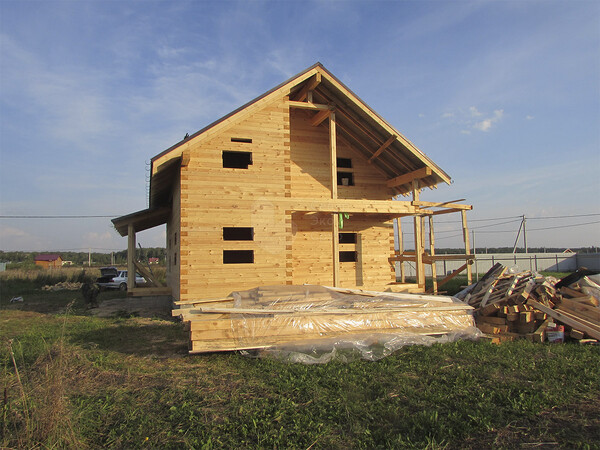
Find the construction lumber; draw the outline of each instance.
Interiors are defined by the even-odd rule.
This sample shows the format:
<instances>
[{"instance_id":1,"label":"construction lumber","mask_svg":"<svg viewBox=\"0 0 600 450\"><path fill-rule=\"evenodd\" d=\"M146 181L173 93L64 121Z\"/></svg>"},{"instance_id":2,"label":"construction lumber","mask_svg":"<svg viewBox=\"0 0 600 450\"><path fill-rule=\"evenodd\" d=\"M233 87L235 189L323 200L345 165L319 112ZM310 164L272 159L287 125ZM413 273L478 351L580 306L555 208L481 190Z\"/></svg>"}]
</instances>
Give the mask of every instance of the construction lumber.
<instances>
[{"instance_id":1,"label":"construction lumber","mask_svg":"<svg viewBox=\"0 0 600 450\"><path fill-rule=\"evenodd\" d=\"M472 333L474 329L472 307L449 297L376 292L318 286L281 286L277 287L263 287L248 291L236 292L224 299L210 299L205 303L201 300L194 302L177 302L180 308L172 310L174 315L189 323L190 337L190 353L251 349L293 347L299 345L321 345L334 338L355 339L378 336L376 340L399 336L405 337L454 333ZM221 300L224 306L218 306Z\"/></svg>"},{"instance_id":2,"label":"construction lumber","mask_svg":"<svg viewBox=\"0 0 600 450\"><path fill-rule=\"evenodd\" d=\"M517 337L530 339L535 342L543 342L545 331L550 325L561 326L566 329L565 335L580 341L589 338L600 340L600 308L593 302L586 301L590 298L598 300L582 291L576 284L557 287L555 279L526 271L518 273L507 273L506 267L496 264L479 282L472 287L469 293L464 295L464 301L475 308L476 325L485 333L495 335L505 335L512 340ZM502 320L506 320L506 330L503 326Z\"/></svg>"}]
</instances>

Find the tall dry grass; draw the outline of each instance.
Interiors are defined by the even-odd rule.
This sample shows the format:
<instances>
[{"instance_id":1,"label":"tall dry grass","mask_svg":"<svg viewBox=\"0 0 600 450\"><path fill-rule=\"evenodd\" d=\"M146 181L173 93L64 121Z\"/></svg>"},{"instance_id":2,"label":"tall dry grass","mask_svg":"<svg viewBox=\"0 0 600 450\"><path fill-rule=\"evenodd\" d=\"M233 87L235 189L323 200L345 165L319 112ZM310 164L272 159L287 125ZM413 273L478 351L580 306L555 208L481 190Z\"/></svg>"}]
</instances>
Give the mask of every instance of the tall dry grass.
<instances>
[{"instance_id":1,"label":"tall dry grass","mask_svg":"<svg viewBox=\"0 0 600 450\"><path fill-rule=\"evenodd\" d=\"M22 357L23 348L16 356L12 339L8 343L11 367L4 367L5 380L3 384L2 425L0 429L0 448L82 448L86 446L79 436L73 424L72 411L68 401L66 375L69 371L70 362L76 360L76 355L71 355L65 345L64 330L69 309L65 315L60 338L48 347L46 352L41 355L30 368L23 373L19 369L19 365L26 366L25 361L19 361L19 353Z\"/></svg>"}]
</instances>

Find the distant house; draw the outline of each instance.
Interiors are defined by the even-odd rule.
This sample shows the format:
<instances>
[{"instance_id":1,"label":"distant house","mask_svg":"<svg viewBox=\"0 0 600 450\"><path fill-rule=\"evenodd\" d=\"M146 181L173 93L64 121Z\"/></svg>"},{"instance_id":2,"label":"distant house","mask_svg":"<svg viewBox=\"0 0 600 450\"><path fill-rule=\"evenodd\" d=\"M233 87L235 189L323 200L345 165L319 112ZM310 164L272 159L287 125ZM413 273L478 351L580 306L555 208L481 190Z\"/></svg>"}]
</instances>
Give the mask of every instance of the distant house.
<instances>
[{"instance_id":1,"label":"distant house","mask_svg":"<svg viewBox=\"0 0 600 450\"><path fill-rule=\"evenodd\" d=\"M159 258L155 257L150 257L148 260L149 264L159 264Z\"/></svg>"},{"instance_id":2,"label":"distant house","mask_svg":"<svg viewBox=\"0 0 600 450\"><path fill-rule=\"evenodd\" d=\"M41 254L36 256L34 260L36 265L41 266L45 268L54 268L62 266L62 259L60 255L56 254Z\"/></svg>"}]
</instances>

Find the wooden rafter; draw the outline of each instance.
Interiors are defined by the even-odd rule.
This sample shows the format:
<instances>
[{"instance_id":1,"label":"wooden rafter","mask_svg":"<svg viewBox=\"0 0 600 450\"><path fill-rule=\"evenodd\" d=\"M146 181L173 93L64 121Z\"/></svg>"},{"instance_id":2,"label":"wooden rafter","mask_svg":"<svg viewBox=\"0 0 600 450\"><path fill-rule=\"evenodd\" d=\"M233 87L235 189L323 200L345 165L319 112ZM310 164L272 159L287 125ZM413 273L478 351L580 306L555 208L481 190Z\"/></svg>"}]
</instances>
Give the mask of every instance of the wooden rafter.
<instances>
[{"instance_id":1,"label":"wooden rafter","mask_svg":"<svg viewBox=\"0 0 600 450\"><path fill-rule=\"evenodd\" d=\"M397 137L396 135L392 135L387 141L383 143L375 153L368 159L368 163L371 164L373 160L379 156L384 151L395 141Z\"/></svg>"},{"instance_id":2,"label":"wooden rafter","mask_svg":"<svg viewBox=\"0 0 600 450\"><path fill-rule=\"evenodd\" d=\"M432 171L430 167L426 167L419 169L400 176L387 181L387 187L394 187L406 184L411 182L414 180L418 180L426 177L431 175Z\"/></svg>"},{"instance_id":3,"label":"wooden rafter","mask_svg":"<svg viewBox=\"0 0 600 450\"><path fill-rule=\"evenodd\" d=\"M331 110L323 110L316 114L312 120L311 124L314 126L318 126L320 124L329 117L332 112Z\"/></svg>"},{"instance_id":4,"label":"wooden rafter","mask_svg":"<svg viewBox=\"0 0 600 450\"><path fill-rule=\"evenodd\" d=\"M317 72L314 77L310 78L296 96L296 101L301 102L307 99L309 92L313 91L321 82L321 73Z\"/></svg>"}]
</instances>

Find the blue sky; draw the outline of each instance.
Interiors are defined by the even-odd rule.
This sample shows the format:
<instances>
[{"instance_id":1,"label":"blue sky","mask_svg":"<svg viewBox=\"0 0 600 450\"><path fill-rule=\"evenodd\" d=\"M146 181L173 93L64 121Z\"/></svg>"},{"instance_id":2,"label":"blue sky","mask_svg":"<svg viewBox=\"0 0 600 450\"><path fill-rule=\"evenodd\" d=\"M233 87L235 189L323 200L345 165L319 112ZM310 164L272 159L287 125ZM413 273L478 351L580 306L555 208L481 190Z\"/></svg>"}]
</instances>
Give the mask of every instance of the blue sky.
<instances>
[{"instance_id":1,"label":"blue sky","mask_svg":"<svg viewBox=\"0 0 600 450\"><path fill-rule=\"evenodd\" d=\"M512 246L520 223L516 216L526 215L529 246L600 246L600 3L595 1L253 1L0 1L0 215L120 215L146 208L146 163L160 151L319 61L454 178L454 184L423 193L424 200L445 201L463 198L475 208L469 215L478 246ZM0 218L0 250L125 249L126 241L113 230L109 218L55 219ZM447 215L437 227L437 246L460 246L458 219ZM142 232L138 240L145 246L164 246L163 228Z\"/></svg>"}]
</instances>

